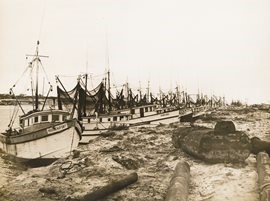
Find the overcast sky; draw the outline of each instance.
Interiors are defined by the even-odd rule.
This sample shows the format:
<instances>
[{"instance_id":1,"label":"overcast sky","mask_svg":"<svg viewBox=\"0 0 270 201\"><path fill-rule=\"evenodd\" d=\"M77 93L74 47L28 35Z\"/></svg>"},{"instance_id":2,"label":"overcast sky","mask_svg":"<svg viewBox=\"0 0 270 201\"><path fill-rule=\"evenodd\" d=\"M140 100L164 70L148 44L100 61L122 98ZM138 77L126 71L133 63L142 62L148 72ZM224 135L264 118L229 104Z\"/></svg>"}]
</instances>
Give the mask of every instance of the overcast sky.
<instances>
[{"instance_id":1,"label":"overcast sky","mask_svg":"<svg viewBox=\"0 0 270 201\"><path fill-rule=\"evenodd\" d=\"M109 64L112 74L112 84L120 85L127 81L134 90L138 89L140 81L142 87L146 87L149 79L151 88L155 93L160 86L163 90L175 89L177 82L190 93L195 93L199 90L209 94L224 95L229 99L239 99L251 103L270 102L270 0L188 0L132 0L9 0L0 0L0 93L7 93L10 88L20 76L27 65L25 54L34 54L36 41L40 40L40 53L50 56L42 61L50 79L54 84L54 75L76 75L87 71L95 76L104 73L108 65L107 59L109 54ZM75 81L75 77L65 77L65 82L71 86ZM20 83L19 88L24 85Z\"/></svg>"}]
</instances>

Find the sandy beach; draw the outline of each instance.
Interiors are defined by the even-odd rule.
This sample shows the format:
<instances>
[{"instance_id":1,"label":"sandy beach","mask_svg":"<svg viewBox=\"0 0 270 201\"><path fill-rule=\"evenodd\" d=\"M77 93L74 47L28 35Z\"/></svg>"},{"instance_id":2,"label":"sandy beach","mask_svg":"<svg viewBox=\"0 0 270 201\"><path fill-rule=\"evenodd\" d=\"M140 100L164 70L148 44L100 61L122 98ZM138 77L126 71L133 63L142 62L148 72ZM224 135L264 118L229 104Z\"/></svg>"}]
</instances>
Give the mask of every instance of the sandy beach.
<instances>
[{"instance_id":1,"label":"sandy beach","mask_svg":"<svg viewBox=\"0 0 270 201\"><path fill-rule=\"evenodd\" d=\"M169 125L160 125L156 127L135 127L119 131L111 131L105 136L101 136L94 139L87 145L80 145L77 152L68 158L58 160L48 166L44 167L32 168L20 166L6 159L5 154L1 154L0 189L0 194L1 200L13 201L26 200L39 200L43 201L62 200L72 200L79 199L87 193L99 188L111 182L121 178L133 172L137 173L139 178L137 182L103 199L108 201L117 200L124 200L161 201L165 199L170 180L175 166L180 161L186 161L190 164L191 181L189 189L189 201L227 201L231 200L240 201L259 201L259 190L257 181L256 160L256 156L251 154L244 164L210 164L194 158L188 155L181 150L174 147L172 141L172 134L178 127L190 125L177 123ZM195 122L195 125L198 125L213 128L217 120L232 120L235 124L237 130L243 131L250 137L256 136L264 140L270 141L270 112L251 108L247 109L230 109L215 111L211 114Z\"/></svg>"}]
</instances>

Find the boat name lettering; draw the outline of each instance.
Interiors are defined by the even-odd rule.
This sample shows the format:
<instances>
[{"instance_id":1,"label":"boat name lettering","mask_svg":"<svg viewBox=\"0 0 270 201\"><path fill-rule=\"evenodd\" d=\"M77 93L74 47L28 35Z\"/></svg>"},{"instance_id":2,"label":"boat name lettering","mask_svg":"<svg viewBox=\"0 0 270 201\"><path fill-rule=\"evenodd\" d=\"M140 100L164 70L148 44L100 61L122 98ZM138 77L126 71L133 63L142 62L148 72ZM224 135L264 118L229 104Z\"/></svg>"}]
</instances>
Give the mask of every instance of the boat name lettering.
<instances>
[{"instance_id":1,"label":"boat name lettering","mask_svg":"<svg viewBox=\"0 0 270 201\"><path fill-rule=\"evenodd\" d=\"M68 126L66 122L65 124L63 124L55 126L52 128L47 129L47 133L50 134L55 133L68 128Z\"/></svg>"},{"instance_id":2,"label":"boat name lettering","mask_svg":"<svg viewBox=\"0 0 270 201\"><path fill-rule=\"evenodd\" d=\"M161 116L168 116L170 114L168 113L165 113L161 114Z\"/></svg>"}]
</instances>

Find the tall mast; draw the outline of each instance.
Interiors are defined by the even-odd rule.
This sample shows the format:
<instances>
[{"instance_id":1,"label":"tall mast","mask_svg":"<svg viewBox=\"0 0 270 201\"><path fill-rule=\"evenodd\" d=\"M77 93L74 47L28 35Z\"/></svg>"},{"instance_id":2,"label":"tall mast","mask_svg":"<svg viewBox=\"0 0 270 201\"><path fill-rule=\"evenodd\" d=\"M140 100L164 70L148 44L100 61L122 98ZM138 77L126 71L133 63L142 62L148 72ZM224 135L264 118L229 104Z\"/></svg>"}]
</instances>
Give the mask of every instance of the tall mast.
<instances>
[{"instance_id":1,"label":"tall mast","mask_svg":"<svg viewBox=\"0 0 270 201\"><path fill-rule=\"evenodd\" d=\"M147 92L147 104L149 102L150 94L150 81L148 81Z\"/></svg>"},{"instance_id":2,"label":"tall mast","mask_svg":"<svg viewBox=\"0 0 270 201\"><path fill-rule=\"evenodd\" d=\"M84 102L85 100L83 111L84 109L83 113L84 111L84 116L86 116L86 108L87 94L87 85L88 75L86 72L85 77L85 99Z\"/></svg>"},{"instance_id":3,"label":"tall mast","mask_svg":"<svg viewBox=\"0 0 270 201\"><path fill-rule=\"evenodd\" d=\"M35 96L35 109L38 110L38 83L39 67L39 60L40 62L38 55L38 49L39 41L37 41L36 54L36 58L35 58L37 66L36 67L36 89L35 93L36 91Z\"/></svg>"},{"instance_id":4,"label":"tall mast","mask_svg":"<svg viewBox=\"0 0 270 201\"><path fill-rule=\"evenodd\" d=\"M108 68L108 91L109 105L109 113L111 110L111 98L110 87L111 89L110 84L110 71Z\"/></svg>"},{"instance_id":5,"label":"tall mast","mask_svg":"<svg viewBox=\"0 0 270 201\"><path fill-rule=\"evenodd\" d=\"M107 64L108 72L107 70L108 82L108 92L109 108L109 112L111 112L111 94L110 89L111 91L110 82L110 65L109 50L108 39L107 28L106 31L106 46L107 60Z\"/></svg>"},{"instance_id":6,"label":"tall mast","mask_svg":"<svg viewBox=\"0 0 270 201\"><path fill-rule=\"evenodd\" d=\"M39 103L38 98L38 80L39 76L38 78L39 72L39 63L41 63L40 57L44 57L48 58L48 56L39 55L39 49L38 51L39 41L37 41L37 45L35 54L33 55L25 55L28 56L32 56L34 57L32 61L31 60L30 64L32 67L32 68L34 67L34 63L36 63L36 83L35 98L35 107L34 109L38 110L38 101Z\"/></svg>"}]
</instances>

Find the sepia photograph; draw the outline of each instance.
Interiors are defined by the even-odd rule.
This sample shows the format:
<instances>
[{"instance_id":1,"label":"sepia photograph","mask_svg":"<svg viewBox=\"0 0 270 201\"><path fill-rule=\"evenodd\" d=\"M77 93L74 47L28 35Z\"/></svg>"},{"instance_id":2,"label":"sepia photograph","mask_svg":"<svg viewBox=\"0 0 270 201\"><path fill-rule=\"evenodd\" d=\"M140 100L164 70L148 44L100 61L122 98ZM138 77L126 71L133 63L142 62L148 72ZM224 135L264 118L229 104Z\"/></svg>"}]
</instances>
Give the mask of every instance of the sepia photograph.
<instances>
[{"instance_id":1,"label":"sepia photograph","mask_svg":"<svg viewBox=\"0 0 270 201\"><path fill-rule=\"evenodd\" d=\"M0 0L0 200L5 201L227 201L270 201L270 1L264 0L189 0Z\"/></svg>"}]
</instances>

